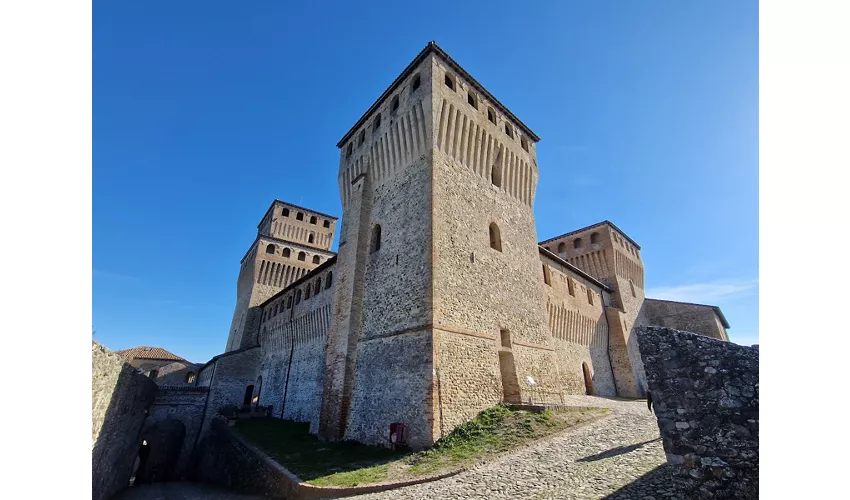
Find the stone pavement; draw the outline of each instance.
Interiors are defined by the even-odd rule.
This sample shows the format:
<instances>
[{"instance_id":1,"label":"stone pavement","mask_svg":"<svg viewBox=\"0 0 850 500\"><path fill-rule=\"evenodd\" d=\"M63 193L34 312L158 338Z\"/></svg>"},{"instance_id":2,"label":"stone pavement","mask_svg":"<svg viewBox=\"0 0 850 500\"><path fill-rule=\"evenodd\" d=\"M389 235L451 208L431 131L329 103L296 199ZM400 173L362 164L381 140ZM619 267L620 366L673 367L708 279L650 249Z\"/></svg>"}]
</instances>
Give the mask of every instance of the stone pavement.
<instances>
[{"instance_id":1,"label":"stone pavement","mask_svg":"<svg viewBox=\"0 0 850 500\"><path fill-rule=\"evenodd\" d=\"M352 497L361 500L396 499L447 499L452 498L475 499L565 499L666 500L675 499L665 467L660 467L666 462L655 418L648 410L645 402L620 400L588 396L569 396L565 405L605 407L612 409L608 416L493 461L444 480L377 493Z\"/></svg>"},{"instance_id":2,"label":"stone pavement","mask_svg":"<svg viewBox=\"0 0 850 500\"><path fill-rule=\"evenodd\" d=\"M168 483L157 483L130 488L119 493L111 500L260 500L266 497L247 494L237 493L201 483L179 482L170 482Z\"/></svg>"}]
</instances>

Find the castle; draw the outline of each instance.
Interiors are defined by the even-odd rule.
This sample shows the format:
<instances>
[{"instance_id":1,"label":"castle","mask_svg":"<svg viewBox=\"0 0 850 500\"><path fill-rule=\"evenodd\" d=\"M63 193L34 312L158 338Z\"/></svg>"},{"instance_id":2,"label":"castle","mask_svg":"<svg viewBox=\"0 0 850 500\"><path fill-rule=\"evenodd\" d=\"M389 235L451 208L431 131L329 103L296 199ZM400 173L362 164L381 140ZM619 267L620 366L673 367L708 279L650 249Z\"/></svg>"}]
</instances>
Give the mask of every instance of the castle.
<instances>
[{"instance_id":1,"label":"castle","mask_svg":"<svg viewBox=\"0 0 850 500\"><path fill-rule=\"evenodd\" d=\"M640 325L669 326L727 340L727 323L718 307L646 299L640 246L608 220L538 243L533 211L539 168L536 156L538 136L432 41L420 52L337 144L340 154L338 181L343 210L338 255L330 250L338 218L275 199L259 223L257 236L242 260L237 285L237 301L224 353L213 358L198 371L196 386L208 388L206 405L213 409L232 404L272 406L272 416L310 423L311 431L331 440L348 439L376 445L386 445L391 423L406 424L408 443L415 448L426 447L478 412L501 401L557 404L568 393L634 397L645 396L645 378L633 328Z\"/></svg>"}]
</instances>

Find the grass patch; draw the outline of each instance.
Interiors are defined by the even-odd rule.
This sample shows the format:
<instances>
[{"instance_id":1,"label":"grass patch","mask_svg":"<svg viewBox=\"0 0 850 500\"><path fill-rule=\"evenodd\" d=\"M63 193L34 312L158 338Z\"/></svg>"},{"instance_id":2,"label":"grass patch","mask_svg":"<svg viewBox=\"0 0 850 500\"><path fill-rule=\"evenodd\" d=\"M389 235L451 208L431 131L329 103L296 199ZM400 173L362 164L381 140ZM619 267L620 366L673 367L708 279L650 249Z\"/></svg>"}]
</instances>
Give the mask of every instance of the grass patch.
<instances>
[{"instance_id":1,"label":"grass patch","mask_svg":"<svg viewBox=\"0 0 850 500\"><path fill-rule=\"evenodd\" d=\"M414 452L369 446L351 442L331 443L323 442L309 432L309 425L270 418L237 421L236 431L258 446L289 470L307 482L319 486L353 486L388 481L396 481L437 474L472 465L478 462L581 423L601 417L608 410L591 408L579 410L557 411L546 410L540 413L513 410L501 404L482 412L475 418L457 427L428 450Z\"/></svg>"}]
</instances>

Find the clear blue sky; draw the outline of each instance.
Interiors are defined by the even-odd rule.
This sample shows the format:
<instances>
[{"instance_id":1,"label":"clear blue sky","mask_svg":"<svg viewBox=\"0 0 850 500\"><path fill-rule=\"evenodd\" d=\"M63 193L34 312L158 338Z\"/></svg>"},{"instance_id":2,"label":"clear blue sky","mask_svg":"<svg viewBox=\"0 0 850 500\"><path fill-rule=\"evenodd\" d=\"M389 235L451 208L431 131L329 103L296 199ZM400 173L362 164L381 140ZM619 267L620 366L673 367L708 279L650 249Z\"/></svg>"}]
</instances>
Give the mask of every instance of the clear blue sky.
<instances>
[{"instance_id":1,"label":"clear blue sky","mask_svg":"<svg viewBox=\"0 0 850 500\"><path fill-rule=\"evenodd\" d=\"M319 2L94 2L93 11L93 338L116 350L139 345L160 346L199 363L223 351L235 303L239 261L256 235L256 225L274 197L340 216L337 177L339 139L430 39L436 42L543 139L538 145L540 175L535 210L539 240L609 218L642 246L648 296L720 305L731 325L731 340L748 345L758 341L758 13L756 1L731 0L702 2L620 0L601 2L392 2L367 7L357 1L319 6Z\"/></svg>"}]
</instances>

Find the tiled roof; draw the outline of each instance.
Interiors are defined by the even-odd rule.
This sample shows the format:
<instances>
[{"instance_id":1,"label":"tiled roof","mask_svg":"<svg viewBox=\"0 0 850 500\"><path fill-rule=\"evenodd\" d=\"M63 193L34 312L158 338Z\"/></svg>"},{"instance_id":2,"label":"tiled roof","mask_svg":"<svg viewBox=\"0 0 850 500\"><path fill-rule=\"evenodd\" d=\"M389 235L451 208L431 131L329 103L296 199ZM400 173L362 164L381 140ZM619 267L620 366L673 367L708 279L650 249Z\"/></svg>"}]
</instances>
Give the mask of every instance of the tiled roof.
<instances>
[{"instance_id":1,"label":"tiled roof","mask_svg":"<svg viewBox=\"0 0 850 500\"><path fill-rule=\"evenodd\" d=\"M127 361L137 358L145 359L182 361L191 364L190 362L160 347L154 347L140 346L133 348L117 351L116 354Z\"/></svg>"}]
</instances>

